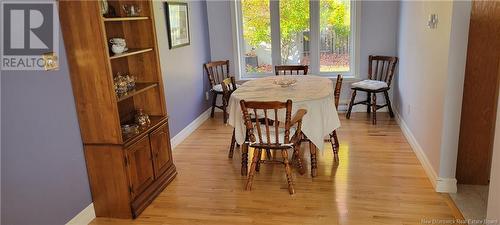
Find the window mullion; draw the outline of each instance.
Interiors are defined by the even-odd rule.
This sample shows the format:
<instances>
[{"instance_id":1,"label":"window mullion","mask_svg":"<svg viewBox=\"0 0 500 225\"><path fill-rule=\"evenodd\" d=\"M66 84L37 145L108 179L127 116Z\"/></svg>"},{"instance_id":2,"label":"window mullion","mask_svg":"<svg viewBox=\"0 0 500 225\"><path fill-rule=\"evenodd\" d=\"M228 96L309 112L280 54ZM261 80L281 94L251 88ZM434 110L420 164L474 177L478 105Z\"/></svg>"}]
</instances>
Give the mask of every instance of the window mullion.
<instances>
[{"instance_id":1,"label":"window mullion","mask_svg":"<svg viewBox=\"0 0 500 225\"><path fill-rule=\"evenodd\" d=\"M270 0L270 6L271 28L271 35L272 55L272 59L273 67L276 65L280 65L281 63L281 50L280 23L279 2L278 0Z\"/></svg>"},{"instance_id":2,"label":"window mullion","mask_svg":"<svg viewBox=\"0 0 500 225\"><path fill-rule=\"evenodd\" d=\"M236 1L234 2L235 6L234 18L235 20L235 30L232 32L235 32L236 43L236 53L237 57L235 57L235 64L237 61L238 69L239 79L241 79L248 76L245 69L244 49L243 28L243 19L241 2L240 1Z\"/></svg>"},{"instance_id":3,"label":"window mullion","mask_svg":"<svg viewBox=\"0 0 500 225\"><path fill-rule=\"evenodd\" d=\"M319 74L320 70L320 13L320 1L311 0L310 3L310 56L309 54L310 60L310 72L313 74Z\"/></svg>"}]
</instances>

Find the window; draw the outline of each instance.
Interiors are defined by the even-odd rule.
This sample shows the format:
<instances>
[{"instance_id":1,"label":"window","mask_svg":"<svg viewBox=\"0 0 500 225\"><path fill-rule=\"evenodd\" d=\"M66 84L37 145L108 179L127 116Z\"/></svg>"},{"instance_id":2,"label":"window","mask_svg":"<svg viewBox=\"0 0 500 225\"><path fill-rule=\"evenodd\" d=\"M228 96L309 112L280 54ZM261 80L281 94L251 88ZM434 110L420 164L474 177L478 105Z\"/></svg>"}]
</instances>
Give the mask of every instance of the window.
<instances>
[{"instance_id":1,"label":"window","mask_svg":"<svg viewBox=\"0 0 500 225\"><path fill-rule=\"evenodd\" d=\"M236 1L235 8L235 17L237 34L235 38L238 43L237 55L239 56L239 68L240 78L260 77L272 74L274 65L285 64L303 64L310 66L310 73L330 76L341 73L348 77L354 74L356 67L355 57L356 29L355 23L356 19L356 2L349 0L246 0Z\"/></svg>"},{"instance_id":2,"label":"window","mask_svg":"<svg viewBox=\"0 0 500 225\"><path fill-rule=\"evenodd\" d=\"M349 72L350 70L351 59L350 50L350 19L350 1L346 0L320 0L320 68L320 72Z\"/></svg>"},{"instance_id":3,"label":"window","mask_svg":"<svg viewBox=\"0 0 500 225\"><path fill-rule=\"evenodd\" d=\"M308 54L309 52L309 26L310 22L309 15L309 0L279 0L280 22L279 20L280 28L280 32L281 64L309 64Z\"/></svg>"},{"instance_id":4,"label":"window","mask_svg":"<svg viewBox=\"0 0 500 225\"><path fill-rule=\"evenodd\" d=\"M270 1L260 0L242 0L241 3L242 27L242 34L243 38L241 42L244 61L243 71L247 74L263 74L272 72L272 55L271 32Z\"/></svg>"}]
</instances>

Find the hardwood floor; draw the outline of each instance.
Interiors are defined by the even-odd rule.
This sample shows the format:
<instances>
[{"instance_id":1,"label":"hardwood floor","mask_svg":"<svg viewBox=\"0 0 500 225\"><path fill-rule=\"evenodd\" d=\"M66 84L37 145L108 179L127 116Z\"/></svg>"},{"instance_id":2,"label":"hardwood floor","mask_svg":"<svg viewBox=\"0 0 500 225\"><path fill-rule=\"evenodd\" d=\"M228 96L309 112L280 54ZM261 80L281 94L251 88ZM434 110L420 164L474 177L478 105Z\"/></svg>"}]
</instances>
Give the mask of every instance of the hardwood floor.
<instances>
[{"instance_id":1,"label":"hardwood floor","mask_svg":"<svg viewBox=\"0 0 500 225\"><path fill-rule=\"evenodd\" d=\"M460 216L447 196L435 192L422 167L394 120L390 120L387 114L379 113L377 125L371 125L371 121L366 113L354 113L349 121L341 114L342 126L338 132L340 142L339 163L334 162L330 144L318 153L318 176L312 179L308 170L302 177L295 168L293 172L296 194L292 196L288 194L284 168L276 164L263 164L255 177L252 191L244 191L245 177L240 176L240 150L236 148L233 160L227 158L227 151L230 143L232 127L223 125L221 121L222 114L207 121L173 151L178 176L136 220L125 220L98 218L93 221L93 225L122 224L322 224L422 224L422 219L440 219L449 220ZM302 145L304 163L310 169L310 164L307 144ZM431 221L425 224L435 224Z\"/></svg>"}]
</instances>

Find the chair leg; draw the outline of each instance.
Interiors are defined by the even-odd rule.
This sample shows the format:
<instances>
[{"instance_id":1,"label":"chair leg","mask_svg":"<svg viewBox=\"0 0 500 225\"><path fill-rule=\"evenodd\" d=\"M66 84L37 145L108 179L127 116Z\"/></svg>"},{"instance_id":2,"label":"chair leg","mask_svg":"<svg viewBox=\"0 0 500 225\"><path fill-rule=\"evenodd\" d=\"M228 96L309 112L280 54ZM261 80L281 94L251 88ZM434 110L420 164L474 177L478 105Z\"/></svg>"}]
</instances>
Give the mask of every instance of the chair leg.
<instances>
[{"instance_id":1,"label":"chair leg","mask_svg":"<svg viewBox=\"0 0 500 225\"><path fill-rule=\"evenodd\" d=\"M252 186L253 179L256 169L257 164L259 159L258 158L259 154L260 156L261 149L255 148L254 151L254 153L251 165L249 174L247 180L246 185L246 189L247 191L251 190L251 186Z\"/></svg>"},{"instance_id":2,"label":"chair leg","mask_svg":"<svg viewBox=\"0 0 500 225\"><path fill-rule=\"evenodd\" d=\"M262 155L262 149L259 149L258 153L258 155L259 153L257 162L256 167L255 171L256 169L256 171L260 171L260 167L261 163L260 162Z\"/></svg>"},{"instance_id":3,"label":"chair leg","mask_svg":"<svg viewBox=\"0 0 500 225\"><path fill-rule=\"evenodd\" d=\"M302 175L305 173L305 168L304 168L302 160L300 156L300 143L294 146L294 148L292 160L296 160L299 171L299 174Z\"/></svg>"},{"instance_id":4,"label":"chair leg","mask_svg":"<svg viewBox=\"0 0 500 225\"><path fill-rule=\"evenodd\" d=\"M371 93L369 92L367 92L367 98L366 102L367 102L366 106L366 110L368 114L371 112Z\"/></svg>"},{"instance_id":5,"label":"chair leg","mask_svg":"<svg viewBox=\"0 0 500 225\"><path fill-rule=\"evenodd\" d=\"M242 152L241 174L242 176L246 176L248 171L248 145L249 144L246 143L242 144L241 152Z\"/></svg>"},{"instance_id":6,"label":"chair leg","mask_svg":"<svg viewBox=\"0 0 500 225\"><path fill-rule=\"evenodd\" d=\"M212 96L213 96L212 100L212 104L211 115L210 113L211 118L214 118L214 114L216 105L217 97L217 93L213 92Z\"/></svg>"},{"instance_id":7,"label":"chair leg","mask_svg":"<svg viewBox=\"0 0 500 225\"><path fill-rule=\"evenodd\" d=\"M234 150L236 144L235 135L235 129L233 129L231 141L230 147L228 155L228 158L233 158Z\"/></svg>"},{"instance_id":8,"label":"chair leg","mask_svg":"<svg viewBox=\"0 0 500 225\"><path fill-rule=\"evenodd\" d=\"M387 91L384 91L384 95L386 100L386 103L388 107L390 117L393 118L394 118L394 114L391 106L391 102Z\"/></svg>"},{"instance_id":9,"label":"chair leg","mask_svg":"<svg viewBox=\"0 0 500 225\"><path fill-rule=\"evenodd\" d=\"M339 143L336 131L335 129L330 135L330 141L331 143L334 156L334 160L337 161L338 161L339 158L338 157Z\"/></svg>"},{"instance_id":10,"label":"chair leg","mask_svg":"<svg viewBox=\"0 0 500 225\"><path fill-rule=\"evenodd\" d=\"M270 149L266 149L266 155L268 160L271 160L272 156Z\"/></svg>"},{"instance_id":11,"label":"chair leg","mask_svg":"<svg viewBox=\"0 0 500 225\"><path fill-rule=\"evenodd\" d=\"M295 192L293 185L291 170L291 168L289 164L288 155L288 154L287 150L281 150L284 163L285 169L288 185L288 189L290 194L294 194Z\"/></svg>"},{"instance_id":12,"label":"chair leg","mask_svg":"<svg viewBox=\"0 0 500 225\"><path fill-rule=\"evenodd\" d=\"M227 110L227 103L226 96L223 96L223 103L222 107L223 113L223 120L224 124L227 124L228 115Z\"/></svg>"},{"instance_id":13,"label":"chair leg","mask_svg":"<svg viewBox=\"0 0 500 225\"><path fill-rule=\"evenodd\" d=\"M352 107L353 107L356 95L356 90L353 90L350 103L349 104L348 111L346 115L346 118L349 119L351 115Z\"/></svg>"},{"instance_id":14,"label":"chair leg","mask_svg":"<svg viewBox=\"0 0 500 225\"><path fill-rule=\"evenodd\" d=\"M375 125L376 125L376 114L377 108L376 93L373 93L372 96L372 124Z\"/></svg>"},{"instance_id":15,"label":"chair leg","mask_svg":"<svg viewBox=\"0 0 500 225\"><path fill-rule=\"evenodd\" d=\"M309 142L310 153L311 161L311 175L312 177L316 177L317 175L317 150L315 145L310 141Z\"/></svg>"}]
</instances>

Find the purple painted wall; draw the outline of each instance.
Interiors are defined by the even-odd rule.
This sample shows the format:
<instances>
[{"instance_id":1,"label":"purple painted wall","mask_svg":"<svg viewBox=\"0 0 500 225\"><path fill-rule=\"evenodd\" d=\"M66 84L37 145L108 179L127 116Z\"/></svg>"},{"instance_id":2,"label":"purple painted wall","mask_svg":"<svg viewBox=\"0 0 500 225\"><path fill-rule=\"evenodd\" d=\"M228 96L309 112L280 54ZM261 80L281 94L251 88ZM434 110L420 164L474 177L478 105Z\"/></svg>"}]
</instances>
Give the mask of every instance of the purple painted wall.
<instances>
[{"instance_id":1,"label":"purple painted wall","mask_svg":"<svg viewBox=\"0 0 500 225\"><path fill-rule=\"evenodd\" d=\"M60 69L54 72L34 71L2 71L1 79L1 224L18 225L32 224L43 225L64 224L92 202L88 182L81 140L69 76L68 67L62 37L60 43ZM208 88L208 82L202 70L202 64L210 58L210 53L206 8L206 2L189 2L191 45L173 50L168 50L164 12L162 2L155 2L155 10L157 21L163 76L170 119L171 133L174 136L210 106L203 95Z\"/></svg>"},{"instance_id":2,"label":"purple painted wall","mask_svg":"<svg viewBox=\"0 0 500 225\"><path fill-rule=\"evenodd\" d=\"M74 100L71 87L67 62L62 39L60 45L60 69L54 72L36 71L2 71L1 78L1 211L1 224L15 225L20 224L64 224L92 202L89 187Z\"/></svg>"},{"instance_id":3,"label":"purple painted wall","mask_svg":"<svg viewBox=\"0 0 500 225\"><path fill-rule=\"evenodd\" d=\"M167 30L164 6L164 2L155 0L154 5L155 19L164 84L170 125L171 139L209 107L209 101L205 101L205 92L209 90L209 84L205 73L204 73L202 65L210 60L210 46L208 32L208 27L206 5L206 1L188 1L189 6L190 45L184 47L173 49L168 49Z\"/></svg>"}]
</instances>

